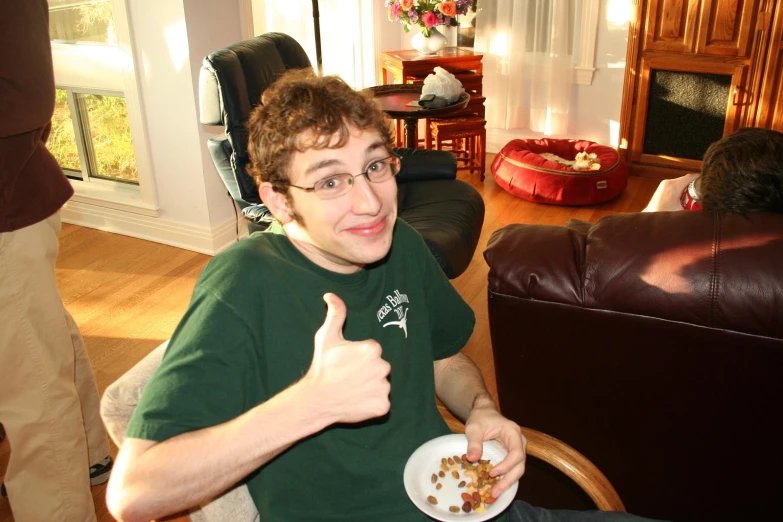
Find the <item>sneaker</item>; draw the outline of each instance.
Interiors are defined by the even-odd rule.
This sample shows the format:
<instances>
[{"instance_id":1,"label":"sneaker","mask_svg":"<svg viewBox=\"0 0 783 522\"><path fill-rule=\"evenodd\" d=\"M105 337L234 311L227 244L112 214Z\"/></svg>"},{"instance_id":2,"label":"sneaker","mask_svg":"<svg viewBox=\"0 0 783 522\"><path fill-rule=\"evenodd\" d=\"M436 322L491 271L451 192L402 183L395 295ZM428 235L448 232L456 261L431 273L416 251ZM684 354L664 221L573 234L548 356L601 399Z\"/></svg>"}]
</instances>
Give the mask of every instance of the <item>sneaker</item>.
<instances>
[{"instance_id":1,"label":"sneaker","mask_svg":"<svg viewBox=\"0 0 783 522\"><path fill-rule=\"evenodd\" d=\"M108 481L113 464L113 460L110 455L95 465L90 467L90 480L91 486L94 486L102 484Z\"/></svg>"},{"instance_id":2,"label":"sneaker","mask_svg":"<svg viewBox=\"0 0 783 522\"><path fill-rule=\"evenodd\" d=\"M113 464L113 459L109 456L90 468L90 480L91 486L94 486L106 483L109 479L109 478ZM0 495L5 498L7 498L7 491L4 483L0 485Z\"/></svg>"}]
</instances>

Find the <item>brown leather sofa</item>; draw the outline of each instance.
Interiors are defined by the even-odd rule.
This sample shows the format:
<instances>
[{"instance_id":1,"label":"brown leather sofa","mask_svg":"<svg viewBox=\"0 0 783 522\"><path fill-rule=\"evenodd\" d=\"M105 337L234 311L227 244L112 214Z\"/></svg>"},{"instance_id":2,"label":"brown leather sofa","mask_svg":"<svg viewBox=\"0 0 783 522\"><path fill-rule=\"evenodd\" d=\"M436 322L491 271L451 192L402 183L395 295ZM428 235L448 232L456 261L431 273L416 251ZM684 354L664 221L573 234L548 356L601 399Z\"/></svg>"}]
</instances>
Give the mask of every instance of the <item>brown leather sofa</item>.
<instances>
[{"instance_id":1,"label":"brown leather sofa","mask_svg":"<svg viewBox=\"0 0 783 522\"><path fill-rule=\"evenodd\" d=\"M511 225L494 232L483 255L489 265L489 316L500 404L503 413L520 424L556 436L585 455L610 479L629 512L649 517L679 521L746 521L779 519L783 501L783 291L783 215L757 214L746 217L695 212L610 215L595 223L570 226ZM531 459L517 496L542 507L591 509L591 501L545 464Z\"/></svg>"}]
</instances>

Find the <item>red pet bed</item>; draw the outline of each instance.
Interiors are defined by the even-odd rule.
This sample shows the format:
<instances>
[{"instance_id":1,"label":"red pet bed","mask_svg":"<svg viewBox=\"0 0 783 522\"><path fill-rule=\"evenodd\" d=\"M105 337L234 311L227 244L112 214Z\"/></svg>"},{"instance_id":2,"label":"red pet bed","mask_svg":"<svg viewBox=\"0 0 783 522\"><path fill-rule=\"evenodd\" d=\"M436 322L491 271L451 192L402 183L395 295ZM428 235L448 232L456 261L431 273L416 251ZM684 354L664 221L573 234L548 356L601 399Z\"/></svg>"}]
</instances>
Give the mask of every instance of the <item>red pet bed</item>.
<instances>
[{"instance_id":1,"label":"red pet bed","mask_svg":"<svg viewBox=\"0 0 783 522\"><path fill-rule=\"evenodd\" d=\"M627 167L614 149L591 141L580 140L548 139L536 140L511 140L495 158L491 166L491 170L497 184L510 193L521 198L540 203L564 205L590 205L608 201L618 196L626 188L628 175ZM566 160L574 160L579 152L597 155L596 160L600 165L599 170L575 170L567 165L542 157L540 153L550 153Z\"/></svg>"}]
</instances>

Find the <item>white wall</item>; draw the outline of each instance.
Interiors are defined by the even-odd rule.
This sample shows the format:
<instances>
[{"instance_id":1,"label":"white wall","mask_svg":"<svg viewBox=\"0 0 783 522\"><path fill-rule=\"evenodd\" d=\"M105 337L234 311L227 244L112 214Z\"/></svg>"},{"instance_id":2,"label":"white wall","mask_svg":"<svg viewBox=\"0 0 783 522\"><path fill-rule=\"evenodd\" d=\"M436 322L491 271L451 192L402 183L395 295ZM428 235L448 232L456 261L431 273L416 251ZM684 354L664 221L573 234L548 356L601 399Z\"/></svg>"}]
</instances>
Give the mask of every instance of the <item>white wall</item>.
<instances>
[{"instance_id":1,"label":"white wall","mask_svg":"<svg viewBox=\"0 0 783 522\"><path fill-rule=\"evenodd\" d=\"M196 117L196 125L202 165L203 181L210 223L216 224L235 219L235 215L232 201L227 194L225 186L220 178L207 147L208 139L223 133L223 127L202 125L198 121L199 104L198 99L199 72L204 57L217 50L244 39L241 26L239 2L233 1L194 0L184 0L185 14L185 22L187 28L191 86L193 95L192 99Z\"/></svg>"},{"instance_id":2,"label":"white wall","mask_svg":"<svg viewBox=\"0 0 783 522\"><path fill-rule=\"evenodd\" d=\"M625 69L625 64L629 25L627 21L619 23L612 22L609 15L610 1L602 1L597 40L595 73L592 86L575 86L576 91L571 103L571 117L569 123L571 137L590 140L616 147L619 124Z\"/></svg>"}]
</instances>

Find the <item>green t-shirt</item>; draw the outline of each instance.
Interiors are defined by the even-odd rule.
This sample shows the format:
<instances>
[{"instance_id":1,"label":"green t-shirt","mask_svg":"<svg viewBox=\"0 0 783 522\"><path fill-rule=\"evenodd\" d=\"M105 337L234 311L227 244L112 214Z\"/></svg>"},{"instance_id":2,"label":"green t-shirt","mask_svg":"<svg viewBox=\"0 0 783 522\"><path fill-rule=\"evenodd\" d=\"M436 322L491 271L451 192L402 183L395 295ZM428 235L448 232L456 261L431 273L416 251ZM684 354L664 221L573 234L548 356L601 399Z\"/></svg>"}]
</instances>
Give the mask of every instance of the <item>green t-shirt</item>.
<instances>
[{"instance_id":1,"label":"green t-shirt","mask_svg":"<svg viewBox=\"0 0 783 522\"><path fill-rule=\"evenodd\" d=\"M333 273L312 263L294 247L278 225L254 235L212 259L197 283L190 306L175 332L161 364L147 386L127 431L127 437L163 441L179 434L226 422L272 397L303 377L312 363L314 335L324 322L326 309L322 294L333 291L348 307L343 335L348 340L376 339L382 347L384 359L391 364L390 414L357 424L337 424L301 441L248 477L247 485L263 521L408 521L429 520L409 500L403 486L403 468L409 456L420 444L450 431L436 408L433 362L457 354L468 341L476 321L473 313L448 281L421 238L408 224L397 220L390 254L382 261L348 275Z\"/></svg>"}]
</instances>

